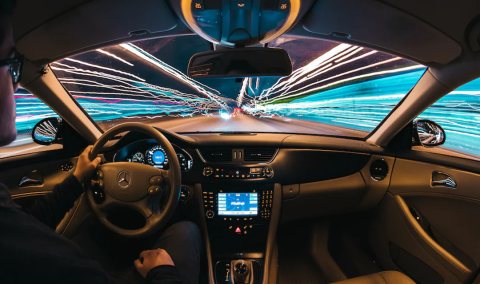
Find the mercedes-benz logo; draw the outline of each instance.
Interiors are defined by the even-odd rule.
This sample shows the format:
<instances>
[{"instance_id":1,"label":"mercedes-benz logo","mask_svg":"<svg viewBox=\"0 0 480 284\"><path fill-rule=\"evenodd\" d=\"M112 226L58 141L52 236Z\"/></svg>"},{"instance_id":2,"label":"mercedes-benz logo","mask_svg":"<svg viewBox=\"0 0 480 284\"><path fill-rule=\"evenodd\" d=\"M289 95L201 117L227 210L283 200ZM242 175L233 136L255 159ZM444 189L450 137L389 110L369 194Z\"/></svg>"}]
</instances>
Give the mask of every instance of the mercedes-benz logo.
<instances>
[{"instance_id":1,"label":"mercedes-benz logo","mask_svg":"<svg viewBox=\"0 0 480 284\"><path fill-rule=\"evenodd\" d=\"M117 179L119 185L124 188L129 186L131 182L131 176L129 172L125 171L121 171L118 176Z\"/></svg>"}]
</instances>

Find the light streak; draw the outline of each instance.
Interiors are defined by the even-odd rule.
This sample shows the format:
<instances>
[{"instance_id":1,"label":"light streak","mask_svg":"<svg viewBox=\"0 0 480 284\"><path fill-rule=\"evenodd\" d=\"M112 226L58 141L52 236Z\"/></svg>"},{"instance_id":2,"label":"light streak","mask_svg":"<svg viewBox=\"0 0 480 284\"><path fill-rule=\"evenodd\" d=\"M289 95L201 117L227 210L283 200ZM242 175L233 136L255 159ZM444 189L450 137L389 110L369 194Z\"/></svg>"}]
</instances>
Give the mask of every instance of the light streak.
<instances>
[{"instance_id":1,"label":"light streak","mask_svg":"<svg viewBox=\"0 0 480 284\"><path fill-rule=\"evenodd\" d=\"M251 84L251 79L245 78L243 81L241 89L237 98L237 107L241 107L242 104L244 99L245 94L247 91L247 86L249 85L249 81Z\"/></svg>"},{"instance_id":2,"label":"light streak","mask_svg":"<svg viewBox=\"0 0 480 284\"><path fill-rule=\"evenodd\" d=\"M164 62L145 51L134 45L130 43L125 44L120 44L121 47L142 59L154 65L159 68L163 71L169 74L190 86L200 93L205 95L216 102L222 109L228 110L230 108L224 103L226 102L219 97L219 92L213 89L190 78L175 68L166 64ZM217 94L213 93L216 92Z\"/></svg>"},{"instance_id":3,"label":"light streak","mask_svg":"<svg viewBox=\"0 0 480 284\"><path fill-rule=\"evenodd\" d=\"M134 65L131 63L113 54L108 52L101 49L96 49L96 51L97 51L111 57L116 59L128 65L133 67Z\"/></svg>"},{"instance_id":4,"label":"light streak","mask_svg":"<svg viewBox=\"0 0 480 284\"><path fill-rule=\"evenodd\" d=\"M82 61L70 58L66 58L63 60L65 60L92 67L100 69L118 73L120 74L129 76L134 78L143 82L145 82L145 80L141 78L130 73L125 72L111 68L109 68L93 64L92 64Z\"/></svg>"},{"instance_id":5,"label":"light streak","mask_svg":"<svg viewBox=\"0 0 480 284\"><path fill-rule=\"evenodd\" d=\"M388 74L396 73L401 72L408 71L416 69L421 69L426 68L422 65L416 65L412 66L401 68L376 72L355 76L348 78L340 80L315 88L305 91L286 96L278 97L265 101L272 102L277 101L281 99L296 97L309 93L311 93L317 91L339 84L360 79L365 78Z\"/></svg>"}]
</instances>

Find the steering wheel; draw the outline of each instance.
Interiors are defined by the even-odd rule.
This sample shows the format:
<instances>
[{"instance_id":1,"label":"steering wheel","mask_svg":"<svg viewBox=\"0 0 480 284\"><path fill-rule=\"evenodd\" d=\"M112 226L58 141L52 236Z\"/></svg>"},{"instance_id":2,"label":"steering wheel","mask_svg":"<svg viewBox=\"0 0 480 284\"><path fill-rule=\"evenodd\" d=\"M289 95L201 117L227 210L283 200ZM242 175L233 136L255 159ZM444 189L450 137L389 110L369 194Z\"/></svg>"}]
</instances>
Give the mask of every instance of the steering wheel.
<instances>
[{"instance_id":1,"label":"steering wheel","mask_svg":"<svg viewBox=\"0 0 480 284\"><path fill-rule=\"evenodd\" d=\"M161 132L150 126L138 123L123 123L108 130L97 140L92 149L89 157L92 161L103 148L105 144L117 134L128 131L140 132L148 135L157 141L165 151L169 159L170 170L158 169L149 165L131 162L113 162L100 165L90 183L87 182L87 195L90 206L97 217L106 227L120 235L127 237L145 237L157 231L166 224L173 214L177 206L180 195L181 179L181 169L174 148ZM108 214L111 210L123 206L139 211L145 219L146 223L142 228L131 230L118 227L108 220ZM103 201L98 203L95 198L94 191L103 192ZM161 209L162 198L166 198Z\"/></svg>"}]
</instances>

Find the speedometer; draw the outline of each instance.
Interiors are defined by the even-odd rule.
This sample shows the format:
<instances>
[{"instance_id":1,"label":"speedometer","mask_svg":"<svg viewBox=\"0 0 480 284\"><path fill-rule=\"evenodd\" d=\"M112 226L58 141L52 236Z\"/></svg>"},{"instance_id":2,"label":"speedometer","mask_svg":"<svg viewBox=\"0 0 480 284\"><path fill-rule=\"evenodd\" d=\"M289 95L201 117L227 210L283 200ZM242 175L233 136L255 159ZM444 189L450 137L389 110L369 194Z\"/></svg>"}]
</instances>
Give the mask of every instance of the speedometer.
<instances>
[{"instance_id":1,"label":"speedometer","mask_svg":"<svg viewBox=\"0 0 480 284\"><path fill-rule=\"evenodd\" d=\"M144 156L141 152L137 152L132 156L131 160L132 162L143 163L144 163Z\"/></svg>"},{"instance_id":2,"label":"speedometer","mask_svg":"<svg viewBox=\"0 0 480 284\"><path fill-rule=\"evenodd\" d=\"M158 168L165 168L168 164L168 158L164 150L160 145L156 145L149 149L146 153L146 160L148 164L154 166Z\"/></svg>"}]
</instances>

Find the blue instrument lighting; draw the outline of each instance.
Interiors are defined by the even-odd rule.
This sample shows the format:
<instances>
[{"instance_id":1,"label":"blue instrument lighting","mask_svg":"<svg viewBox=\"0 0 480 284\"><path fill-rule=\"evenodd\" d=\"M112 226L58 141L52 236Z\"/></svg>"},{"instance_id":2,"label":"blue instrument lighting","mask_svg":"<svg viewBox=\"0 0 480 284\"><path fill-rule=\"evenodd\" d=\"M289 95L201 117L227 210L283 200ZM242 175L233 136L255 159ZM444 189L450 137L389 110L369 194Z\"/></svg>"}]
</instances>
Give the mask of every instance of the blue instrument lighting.
<instances>
[{"instance_id":1,"label":"blue instrument lighting","mask_svg":"<svg viewBox=\"0 0 480 284\"><path fill-rule=\"evenodd\" d=\"M161 151L155 151L153 154L152 159L155 164L162 164L165 160L165 154Z\"/></svg>"}]
</instances>

